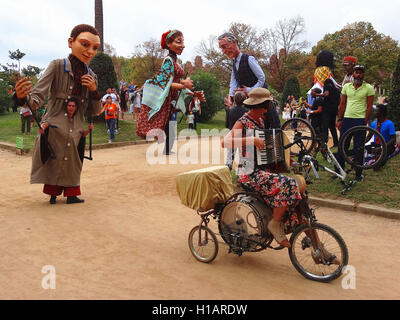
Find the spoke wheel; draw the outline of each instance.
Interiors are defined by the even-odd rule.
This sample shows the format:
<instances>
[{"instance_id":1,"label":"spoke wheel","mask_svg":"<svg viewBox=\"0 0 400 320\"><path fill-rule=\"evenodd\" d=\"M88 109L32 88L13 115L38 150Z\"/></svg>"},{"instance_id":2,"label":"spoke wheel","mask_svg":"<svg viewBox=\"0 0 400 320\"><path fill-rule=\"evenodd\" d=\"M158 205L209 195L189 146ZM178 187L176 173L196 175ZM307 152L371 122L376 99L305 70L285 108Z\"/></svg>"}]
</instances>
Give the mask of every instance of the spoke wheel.
<instances>
[{"instance_id":1,"label":"spoke wheel","mask_svg":"<svg viewBox=\"0 0 400 320\"><path fill-rule=\"evenodd\" d=\"M312 223L312 228L317 235L320 241L318 248L314 249L309 236L309 226L306 224L295 229L290 239L291 245L289 249L289 255L292 263L298 272L308 279L320 282L329 282L338 278L342 273L344 268L348 263L348 249L342 237L333 229L326 225L318 223Z\"/></svg>"},{"instance_id":2,"label":"spoke wheel","mask_svg":"<svg viewBox=\"0 0 400 320\"><path fill-rule=\"evenodd\" d=\"M369 169L380 166L385 161L387 153L387 146L385 141L381 134L376 130L370 127L364 126L355 126L344 133L339 142L339 153L343 156L344 160L352 166L361 169ZM365 142L367 136L378 138L376 139L381 143L377 144L375 141L371 142Z\"/></svg>"},{"instance_id":3,"label":"spoke wheel","mask_svg":"<svg viewBox=\"0 0 400 320\"><path fill-rule=\"evenodd\" d=\"M201 230L198 225L190 231L188 239L188 244L191 252L194 257L199 261L205 263L209 263L215 259L218 253L218 248L219 250L217 239L215 233L205 226L201 226ZM199 232L201 233L201 237L199 239Z\"/></svg>"},{"instance_id":4,"label":"spoke wheel","mask_svg":"<svg viewBox=\"0 0 400 320\"><path fill-rule=\"evenodd\" d=\"M289 145L296 141L298 141L290 147L290 151L293 156L298 156L302 150L304 153L309 154L313 149L317 147L317 143L315 140L316 135L313 128L309 122L301 118L293 118L284 122L281 127L282 130L286 135L289 141Z\"/></svg>"}]
</instances>

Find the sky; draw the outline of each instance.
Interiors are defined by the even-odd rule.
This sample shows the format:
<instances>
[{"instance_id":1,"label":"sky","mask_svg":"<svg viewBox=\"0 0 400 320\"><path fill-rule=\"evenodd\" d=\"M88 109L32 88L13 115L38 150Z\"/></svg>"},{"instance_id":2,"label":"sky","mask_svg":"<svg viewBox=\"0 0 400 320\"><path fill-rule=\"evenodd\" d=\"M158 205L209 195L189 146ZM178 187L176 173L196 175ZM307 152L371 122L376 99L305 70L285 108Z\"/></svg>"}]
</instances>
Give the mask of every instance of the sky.
<instances>
[{"instance_id":1,"label":"sky","mask_svg":"<svg viewBox=\"0 0 400 320\"><path fill-rule=\"evenodd\" d=\"M113 46L119 56L130 57L135 50L135 46L151 39L160 39L162 33L171 29L178 29L183 32L186 47L181 57L183 62L192 61L197 54L196 50L202 40L207 41L212 34L216 36L228 30L231 23L236 22L248 24L260 30L273 27L277 21L300 16L304 18L306 31L300 40L307 40L311 45L308 51L327 33L333 33L343 28L346 24L361 21L371 22L375 30L400 42L400 20L398 16L400 9L400 0L335 0L331 1L291 0L262 1L250 0L243 1L233 0L168 1L154 0L150 1L126 0L103 0L104 24L104 42ZM31 64L45 69L52 59L67 57L70 52L67 43L70 32L75 25L82 23L94 25L94 0L23 0L13 1L0 0L0 64L12 63L8 53L17 49L27 54L21 61L21 68Z\"/></svg>"}]
</instances>

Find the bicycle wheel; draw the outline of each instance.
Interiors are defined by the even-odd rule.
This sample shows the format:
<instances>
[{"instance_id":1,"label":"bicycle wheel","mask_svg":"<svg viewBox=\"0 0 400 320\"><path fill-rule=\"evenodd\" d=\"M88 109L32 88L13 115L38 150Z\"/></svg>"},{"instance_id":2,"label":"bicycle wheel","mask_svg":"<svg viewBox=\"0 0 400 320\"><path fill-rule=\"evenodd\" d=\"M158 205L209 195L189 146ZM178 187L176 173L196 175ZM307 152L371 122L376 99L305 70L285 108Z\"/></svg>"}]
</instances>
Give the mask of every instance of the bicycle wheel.
<instances>
[{"instance_id":1,"label":"bicycle wheel","mask_svg":"<svg viewBox=\"0 0 400 320\"><path fill-rule=\"evenodd\" d=\"M298 156L301 150L302 151L307 154L311 152L313 148L317 146L315 139L316 135L313 128L309 122L301 118L293 118L284 122L281 127L282 131L285 133L289 141L289 144L283 147L293 144L290 148L290 151L292 155Z\"/></svg>"},{"instance_id":2,"label":"bicycle wheel","mask_svg":"<svg viewBox=\"0 0 400 320\"><path fill-rule=\"evenodd\" d=\"M215 259L218 253L219 248L216 236L213 231L211 231L208 227L202 226L200 230L198 225L189 232L188 242L190 250L194 257L200 262L209 263ZM199 229L201 233L201 238L199 238Z\"/></svg>"},{"instance_id":3,"label":"bicycle wheel","mask_svg":"<svg viewBox=\"0 0 400 320\"><path fill-rule=\"evenodd\" d=\"M290 239L291 245L289 249L289 255L292 263L298 272L308 279L320 282L329 282L338 278L342 273L344 268L348 263L348 249L342 237L333 229L326 225L314 222L311 227L316 232L320 242L318 249L314 250L309 236L307 234L310 227L306 224L295 229Z\"/></svg>"},{"instance_id":4,"label":"bicycle wheel","mask_svg":"<svg viewBox=\"0 0 400 320\"><path fill-rule=\"evenodd\" d=\"M343 157L345 161L354 167L361 169L369 169L380 166L386 158L387 152L387 146L385 141L381 134L376 130L370 127L364 126L355 126L344 133L339 142L339 152ZM370 135L370 138L375 137L380 143L365 141Z\"/></svg>"}]
</instances>

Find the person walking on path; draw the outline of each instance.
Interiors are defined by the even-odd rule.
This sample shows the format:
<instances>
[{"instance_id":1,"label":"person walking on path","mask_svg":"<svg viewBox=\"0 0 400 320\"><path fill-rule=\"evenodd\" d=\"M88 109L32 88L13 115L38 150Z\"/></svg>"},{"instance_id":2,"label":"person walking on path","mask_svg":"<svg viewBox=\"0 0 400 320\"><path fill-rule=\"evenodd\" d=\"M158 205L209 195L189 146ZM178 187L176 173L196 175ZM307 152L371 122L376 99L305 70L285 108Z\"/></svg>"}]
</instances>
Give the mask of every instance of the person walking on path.
<instances>
[{"instance_id":1,"label":"person walking on path","mask_svg":"<svg viewBox=\"0 0 400 320\"><path fill-rule=\"evenodd\" d=\"M118 113L119 111L118 106L114 103L112 102L112 98L113 97L109 96L106 99L106 103L101 113L105 112L105 117L108 129L110 136L108 143L112 143L114 141L115 137L115 124L118 117Z\"/></svg>"}]
</instances>

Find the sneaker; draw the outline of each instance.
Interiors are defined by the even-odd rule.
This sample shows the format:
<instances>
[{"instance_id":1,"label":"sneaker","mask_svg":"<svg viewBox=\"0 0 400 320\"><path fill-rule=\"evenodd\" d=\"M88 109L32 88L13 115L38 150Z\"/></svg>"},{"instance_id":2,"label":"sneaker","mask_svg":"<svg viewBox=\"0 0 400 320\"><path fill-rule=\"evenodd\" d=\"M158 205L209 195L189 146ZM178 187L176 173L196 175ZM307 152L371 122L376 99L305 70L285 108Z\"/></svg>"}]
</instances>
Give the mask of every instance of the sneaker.
<instances>
[{"instance_id":1,"label":"sneaker","mask_svg":"<svg viewBox=\"0 0 400 320\"><path fill-rule=\"evenodd\" d=\"M108 140L108 143L112 143L112 140Z\"/></svg>"},{"instance_id":2,"label":"sneaker","mask_svg":"<svg viewBox=\"0 0 400 320\"><path fill-rule=\"evenodd\" d=\"M119 132L117 128L114 132L115 134L119 134Z\"/></svg>"},{"instance_id":3,"label":"sneaker","mask_svg":"<svg viewBox=\"0 0 400 320\"><path fill-rule=\"evenodd\" d=\"M356 181L361 182L364 180L364 176L362 175L358 176L356 176L355 179Z\"/></svg>"},{"instance_id":4,"label":"sneaker","mask_svg":"<svg viewBox=\"0 0 400 320\"><path fill-rule=\"evenodd\" d=\"M107 134L111 133L110 132L109 128L108 130L107 128Z\"/></svg>"}]
</instances>

